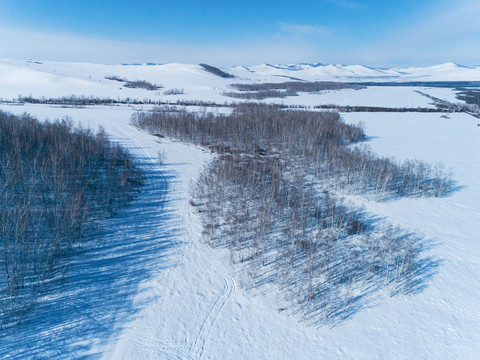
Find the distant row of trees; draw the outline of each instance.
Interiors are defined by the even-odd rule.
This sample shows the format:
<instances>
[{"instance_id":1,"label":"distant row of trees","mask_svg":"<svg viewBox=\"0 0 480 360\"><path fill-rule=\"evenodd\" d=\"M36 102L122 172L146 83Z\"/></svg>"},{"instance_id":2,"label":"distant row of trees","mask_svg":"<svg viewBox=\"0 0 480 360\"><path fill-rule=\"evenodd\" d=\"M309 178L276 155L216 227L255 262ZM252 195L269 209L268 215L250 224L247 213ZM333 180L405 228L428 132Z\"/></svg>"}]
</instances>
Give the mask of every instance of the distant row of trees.
<instances>
[{"instance_id":1,"label":"distant row of trees","mask_svg":"<svg viewBox=\"0 0 480 360\"><path fill-rule=\"evenodd\" d=\"M215 107L234 107L242 104L229 102L219 103L210 101L196 100L181 100L169 101L161 100L130 98L101 98L94 96L81 96L75 95L53 98L26 96L19 95L16 100L10 101L0 98L0 103L6 103L25 104L23 103L57 105L79 107L93 105L131 105L186 106ZM315 109L328 110L339 112L424 112L432 113L437 112L445 113L450 112L465 112L477 116L480 114L479 105L475 104L450 103L421 92L417 91L421 94L430 98L436 102L437 107L433 108L398 108L366 106L344 106L332 104L317 105L312 107ZM293 94L283 90L262 90L253 92L234 92L224 93L224 95L241 99L256 100L261 100L266 98L291 96ZM300 105L277 105L284 109L308 109L312 106ZM184 89L170 89L164 91L164 95L179 95L184 93Z\"/></svg>"},{"instance_id":2,"label":"distant row of trees","mask_svg":"<svg viewBox=\"0 0 480 360\"><path fill-rule=\"evenodd\" d=\"M184 94L184 89L182 88L183 89L173 88L175 89L170 89L163 92L164 95L179 95Z\"/></svg>"},{"instance_id":3,"label":"distant row of trees","mask_svg":"<svg viewBox=\"0 0 480 360\"><path fill-rule=\"evenodd\" d=\"M296 96L299 94L295 91L283 90L270 89L268 90L251 91L233 92L231 91L227 92L223 92L222 95L234 98L246 100L263 100L269 98L284 98L288 96Z\"/></svg>"},{"instance_id":4,"label":"distant row of trees","mask_svg":"<svg viewBox=\"0 0 480 360\"><path fill-rule=\"evenodd\" d=\"M124 86L128 88L139 88L152 91L157 90L163 88L163 85L159 85L151 83L145 80L136 80L132 81L127 81Z\"/></svg>"},{"instance_id":5,"label":"distant row of trees","mask_svg":"<svg viewBox=\"0 0 480 360\"><path fill-rule=\"evenodd\" d=\"M392 294L413 292L422 286L435 266L435 259L423 256L424 239L371 217L360 209L344 203L335 193L355 193L381 200L405 196L441 196L452 190L453 182L449 173L419 161L408 161L401 164L374 154L366 147L346 146L365 139L362 127L343 123L337 113L290 110L275 106L249 104L236 106L230 115L196 114L168 109L135 114L132 119L133 124L154 134L208 147L218 155L200 177L192 197L192 205L197 207L204 225L205 241L213 247L229 248L233 262L245 270L247 287L261 286L267 283L276 284L282 291L292 312L298 312L304 320L316 325L341 321L365 305L381 289L388 287Z\"/></svg>"},{"instance_id":6,"label":"distant row of trees","mask_svg":"<svg viewBox=\"0 0 480 360\"><path fill-rule=\"evenodd\" d=\"M478 118L480 117L480 91L476 89L469 89L459 88L460 92L456 93L456 98L460 100L467 102L465 103L459 102L455 103L442 99L433 96L424 92L417 90L414 91L430 99L434 102L437 111L446 112L460 112L467 113Z\"/></svg>"},{"instance_id":7,"label":"distant row of trees","mask_svg":"<svg viewBox=\"0 0 480 360\"><path fill-rule=\"evenodd\" d=\"M366 87L357 84L334 82L314 82L292 81L291 82L269 83L236 84L229 85L229 86L241 92L224 92L223 95L235 98L253 100L251 99L260 100L268 98L283 98L289 96L298 96L298 92L303 92L316 93L321 91L347 89L363 89Z\"/></svg>"},{"instance_id":8,"label":"distant row of trees","mask_svg":"<svg viewBox=\"0 0 480 360\"><path fill-rule=\"evenodd\" d=\"M218 68L207 64L202 63L200 64L199 64L203 69L210 73L223 78L235 78L235 76L222 70Z\"/></svg>"},{"instance_id":9,"label":"distant row of trees","mask_svg":"<svg viewBox=\"0 0 480 360\"><path fill-rule=\"evenodd\" d=\"M43 123L28 115L16 116L0 111L0 323L0 328L16 318L36 297L54 270L59 258L70 250L73 244L80 241L85 233L95 230L95 223L104 217L113 215L127 204L142 182L142 176L136 168L129 154L121 147L110 142L102 129L95 133L88 129L75 128L69 118Z\"/></svg>"},{"instance_id":10,"label":"distant row of trees","mask_svg":"<svg viewBox=\"0 0 480 360\"><path fill-rule=\"evenodd\" d=\"M143 99L133 98L128 97L124 98L112 98L108 97L104 98L94 96L78 95L74 95L58 97L43 97L24 96L20 95L13 101L9 101L0 98L0 103L8 103L23 104L27 103L32 104L40 104L57 105L79 107L93 105L160 105L183 106L217 107L227 107L231 105L223 102L223 104L210 101L196 100L177 100L173 101L155 100L147 98ZM177 95L182 93L183 89L172 89L165 91L164 95Z\"/></svg>"},{"instance_id":11,"label":"distant row of trees","mask_svg":"<svg viewBox=\"0 0 480 360\"><path fill-rule=\"evenodd\" d=\"M314 92L330 90L353 89L357 90L367 88L365 86L352 83L332 82L317 82L295 81L288 81L290 82L268 83L259 83L237 84L233 84L230 86L240 91L253 91L276 90L283 90L293 92Z\"/></svg>"},{"instance_id":12,"label":"distant row of trees","mask_svg":"<svg viewBox=\"0 0 480 360\"><path fill-rule=\"evenodd\" d=\"M461 88L459 92L456 94L456 98L467 103L462 105L458 104L453 105L452 103L444 104L448 109L454 107L455 110L468 113L480 119L480 89L471 89Z\"/></svg>"},{"instance_id":13,"label":"distant row of trees","mask_svg":"<svg viewBox=\"0 0 480 360\"><path fill-rule=\"evenodd\" d=\"M468 104L476 105L480 106L480 90L478 89L469 89L463 88L457 93L456 97L460 100L464 101Z\"/></svg>"},{"instance_id":14,"label":"distant row of trees","mask_svg":"<svg viewBox=\"0 0 480 360\"><path fill-rule=\"evenodd\" d=\"M322 105L317 105L313 106L314 109L331 110L341 112L377 112L400 113L411 112L432 113L457 112L461 112L465 109L461 109L442 107L418 107L414 108L402 107L392 107L370 106L363 106L365 105L357 106L329 104L324 104Z\"/></svg>"},{"instance_id":15,"label":"distant row of trees","mask_svg":"<svg viewBox=\"0 0 480 360\"><path fill-rule=\"evenodd\" d=\"M152 91L157 90L163 88L163 85L159 85L151 83L145 80L135 80L131 81L121 77L114 75L108 75L110 76L105 76L105 79L124 83L124 86L128 88L139 88Z\"/></svg>"}]
</instances>

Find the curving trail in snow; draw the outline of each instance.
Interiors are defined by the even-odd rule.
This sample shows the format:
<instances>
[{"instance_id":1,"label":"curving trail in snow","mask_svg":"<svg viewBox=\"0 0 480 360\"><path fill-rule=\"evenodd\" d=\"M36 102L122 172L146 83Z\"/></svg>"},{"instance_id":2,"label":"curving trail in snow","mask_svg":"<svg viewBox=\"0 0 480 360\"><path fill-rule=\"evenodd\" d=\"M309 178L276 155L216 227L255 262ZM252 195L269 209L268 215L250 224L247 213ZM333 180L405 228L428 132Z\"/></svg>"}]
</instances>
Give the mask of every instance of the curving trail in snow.
<instances>
[{"instance_id":1,"label":"curving trail in snow","mask_svg":"<svg viewBox=\"0 0 480 360\"><path fill-rule=\"evenodd\" d=\"M201 328L198 335L193 343L189 353L191 359L199 360L202 358L203 352L210 336L213 327L217 319L225 305L236 289L236 285L235 280L231 277L225 279L225 284L222 292L216 300L211 308L202 324Z\"/></svg>"}]
</instances>

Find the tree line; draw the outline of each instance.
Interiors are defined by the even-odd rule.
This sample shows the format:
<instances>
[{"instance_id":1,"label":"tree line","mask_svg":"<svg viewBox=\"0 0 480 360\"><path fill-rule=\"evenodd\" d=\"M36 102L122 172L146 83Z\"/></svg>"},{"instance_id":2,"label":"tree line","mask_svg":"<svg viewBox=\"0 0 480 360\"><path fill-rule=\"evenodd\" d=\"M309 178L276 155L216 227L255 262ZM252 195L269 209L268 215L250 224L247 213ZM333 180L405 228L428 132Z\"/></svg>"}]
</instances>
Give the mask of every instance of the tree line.
<instances>
[{"instance_id":1,"label":"tree line","mask_svg":"<svg viewBox=\"0 0 480 360\"><path fill-rule=\"evenodd\" d=\"M207 64L202 63L198 65L200 66L206 71L217 76L224 78L235 78L235 76L222 70L218 68Z\"/></svg>"},{"instance_id":2,"label":"tree line","mask_svg":"<svg viewBox=\"0 0 480 360\"><path fill-rule=\"evenodd\" d=\"M24 103L35 104L60 105L79 107L93 105L165 105L190 106L213 107L227 107L231 105L225 103L217 103L212 101L194 100L175 100L177 101L153 100L148 98L142 99L128 97L124 98L97 97L92 95L74 95L58 97L41 97L25 96L19 95L15 100L10 101L0 98L0 103L5 103L26 104ZM167 94L163 94L165 95L180 94L184 89L170 89L173 91L166 90Z\"/></svg>"},{"instance_id":3,"label":"tree line","mask_svg":"<svg viewBox=\"0 0 480 360\"><path fill-rule=\"evenodd\" d=\"M298 96L298 92L317 93L321 91L347 89L363 89L367 87L360 85L351 83L331 82L316 82L294 81L289 82L271 83L234 84L229 86L241 92L224 92L223 95L235 98L253 100L251 99L260 100L268 98L283 98L289 96Z\"/></svg>"},{"instance_id":4,"label":"tree line","mask_svg":"<svg viewBox=\"0 0 480 360\"><path fill-rule=\"evenodd\" d=\"M108 80L121 82L124 83L124 87L131 88L139 88L152 91L157 90L163 88L163 85L159 85L151 83L145 80L135 80L131 81L121 77L114 75L111 75L103 77Z\"/></svg>"}]
</instances>

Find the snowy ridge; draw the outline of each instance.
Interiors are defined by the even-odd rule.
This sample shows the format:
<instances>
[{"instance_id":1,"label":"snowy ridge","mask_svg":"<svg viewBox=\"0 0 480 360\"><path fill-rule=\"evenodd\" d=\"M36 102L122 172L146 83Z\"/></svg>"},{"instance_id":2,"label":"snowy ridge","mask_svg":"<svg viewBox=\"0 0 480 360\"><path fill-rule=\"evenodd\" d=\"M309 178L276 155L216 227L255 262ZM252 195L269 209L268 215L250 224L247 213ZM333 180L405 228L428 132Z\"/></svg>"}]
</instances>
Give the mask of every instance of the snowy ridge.
<instances>
[{"instance_id":1,"label":"snowy ridge","mask_svg":"<svg viewBox=\"0 0 480 360\"><path fill-rule=\"evenodd\" d=\"M428 67L393 68L387 69L366 67L362 65L336 65L315 63L317 64L300 64L278 65L265 64L252 66L235 66L229 69L233 73L238 76L241 76L247 72L253 74L267 76L294 76L307 81L400 81L476 81L480 80L480 66L470 67L449 63Z\"/></svg>"}]
</instances>

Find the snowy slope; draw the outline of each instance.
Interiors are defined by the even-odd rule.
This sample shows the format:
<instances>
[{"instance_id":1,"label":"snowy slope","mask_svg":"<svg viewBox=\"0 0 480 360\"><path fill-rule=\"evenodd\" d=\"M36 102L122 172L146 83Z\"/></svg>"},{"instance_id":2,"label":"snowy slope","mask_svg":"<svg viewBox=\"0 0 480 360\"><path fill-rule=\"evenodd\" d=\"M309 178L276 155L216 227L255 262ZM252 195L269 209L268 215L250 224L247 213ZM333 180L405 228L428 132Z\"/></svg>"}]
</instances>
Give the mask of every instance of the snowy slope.
<instances>
[{"instance_id":1,"label":"snowy slope","mask_svg":"<svg viewBox=\"0 0 480 360\"><path fill-rule=\"evenodd\" d=\"M199 65L177 64L153 65L110 65L83 63L38 62L3 59L0 62L0 97L7 99L14 99L20 94L24 96L32 95L34 97L53 97L68 96L74 94L79 95L116 98L153 99L153 100L166 99L173 101L179 99L211 100L219 97L217 88L226 88L228 81L207 72ZM154 84L165 87L155 91L127 88L119 81L105 79L106 76L115 76L132 81L137 80L147 80ZM163 91L176 88L185 90L185 94L164 96Z\"/></svg>"},{"instance_id":2,"label":"snowy slope","mask_svg":"<svg viewBox=\"0 0 480 360\"><path fill-rule=\"evenodd\" d=\"M422 293L412 296L388 298L356 314L346 322L333 328L312 328L298 322L295 317L279 311L272 294L259 294L243 290L237 269L231 267L227 253L221 250L213 250L202 244L199 219L189 203L189 190L202 168L213 156L200 148L150 136L129 125L130 116L138 107L89 107L78 109L36 105L14 106L0 104L0 109L18 113L29 112L42 119L69 116L84 126L103 126L113 139L129 148L147 174L147 185L125 213L104 223L104 238L89 250L78 254L58 289L44 298L22 325L0 338L0 358L12 359L45 358L65 359L86 357L110 359L477 359L480 352L480 249L478 243L480 231L480 130L477 119L464 114L451 114L447 120L438 114L410 113L351 113L342 115L350 123L365 122L369 143L375 152L400 159L417 158L433 163L440 160L453 169L460 189L445 198L406 199L382 203L371 202L359 197L350 197L351 201L364 204L368 211L421 234L435 242L429 252L441 261L438 271ZM170 80L200 96L216 101L220 98L216 87L227 86L228 81L205 72L195 65L106 65L57 63L31 64L0 60L0 95L7 98L15 98L19 87L47 96L82 94L87 88L115 98L118 92L129 91L102 79L107 74L165 84ZM428 99L411 97L412 89L373 87L365 90L332 92L319 95L346 104L378 104L373 98L383 96L382 103L392 107L404 103L415 106ZM310 95L302 94L283 101L311 102ZM165 151L165 166L157 166L158 151Z\"/></svg>"},{"instance_id":3,"label":"snowy slope","mask_svg":"<svg viewBox=\"0 0 480 360\"><path fill-rule=\"evenodd\" d=\"M238 76L245 76L246 72L259 76L263 76L292 77L308 81L328 81L351 80L357 78L386 79L400 76L398 72L371 68L360 65L342 65L320 64L302 64L280 65L262 64L251 66L235 66L229 69L230 72Z\"/></svg>"}]
</instances>

